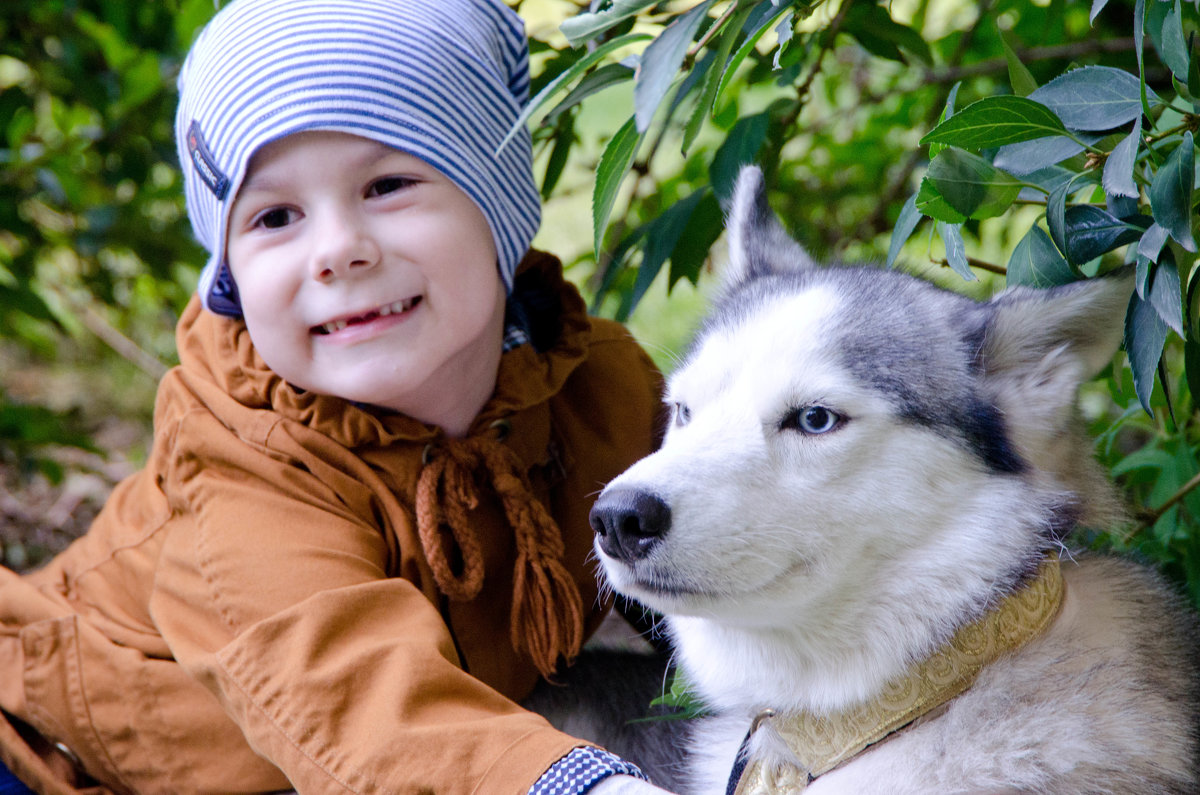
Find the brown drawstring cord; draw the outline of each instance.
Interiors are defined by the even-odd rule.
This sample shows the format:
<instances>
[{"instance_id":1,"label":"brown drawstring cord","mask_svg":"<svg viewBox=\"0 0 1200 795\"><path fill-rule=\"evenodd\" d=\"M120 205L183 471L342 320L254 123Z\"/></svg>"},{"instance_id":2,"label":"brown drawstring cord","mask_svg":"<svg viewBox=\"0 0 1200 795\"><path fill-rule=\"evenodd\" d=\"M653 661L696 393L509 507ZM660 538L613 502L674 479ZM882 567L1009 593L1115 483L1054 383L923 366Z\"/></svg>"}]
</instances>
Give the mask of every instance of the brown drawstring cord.
<instances>
[{"instance_id":1,"label":"brown drawstring cord","mask_svg":"<svg viewBox=\"0 0 1200 795\"><path fill-rule=\"evenodd\" d=\"M478 595L484 579L482 546L468 519L468 511L478 505L474 475L481 470L489 476L515 537L517 551L511 619L513 649L526 648L540 672L547 677L554 672L560 655L569 660L577 656L583 637L583 599L563 562L564 546L560 529L533 493L519 458L510 448L485 436L439 444L427 459L418 482L416 500L418 534L438 588L452 600L469 600ZM446 526L462 554L463 569L455 576L440 537L440 527Z\"/></svg>"}]
</instances>

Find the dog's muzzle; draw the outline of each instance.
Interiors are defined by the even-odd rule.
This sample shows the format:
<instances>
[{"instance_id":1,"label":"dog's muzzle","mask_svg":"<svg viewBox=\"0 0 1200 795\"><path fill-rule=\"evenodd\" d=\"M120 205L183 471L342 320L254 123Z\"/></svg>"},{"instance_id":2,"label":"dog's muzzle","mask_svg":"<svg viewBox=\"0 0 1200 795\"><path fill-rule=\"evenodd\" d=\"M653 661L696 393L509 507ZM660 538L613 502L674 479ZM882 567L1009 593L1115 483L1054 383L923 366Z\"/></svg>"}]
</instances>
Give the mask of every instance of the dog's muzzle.
<instances>
[{"instance_id":1,"label":"dog's muzzle","mask_svg":"<svg viewBox=\"0 0 1200 795\"><path fill-rule=\"evenodd\" d=\"M658 496L642 490L630 488L616 488L602 493L590 512L590 524L596 534L600 549L610 557L627 562L632 562L646 557L668 532L671 522L671 511L667 504Z\"/></svg>"}]
</instances>

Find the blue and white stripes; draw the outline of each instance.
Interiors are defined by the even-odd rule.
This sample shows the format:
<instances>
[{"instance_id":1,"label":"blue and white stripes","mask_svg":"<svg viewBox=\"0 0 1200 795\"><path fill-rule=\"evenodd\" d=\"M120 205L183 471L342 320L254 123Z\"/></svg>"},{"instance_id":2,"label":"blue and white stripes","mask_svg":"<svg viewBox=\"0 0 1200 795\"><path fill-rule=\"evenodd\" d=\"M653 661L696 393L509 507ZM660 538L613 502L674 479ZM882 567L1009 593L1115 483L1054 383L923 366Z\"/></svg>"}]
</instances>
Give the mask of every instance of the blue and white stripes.
<instances>
[{"instance_id":1,"label":"blue and white stripes","mask_svg":"<svg viewBox=\"0 0 1200 795\"><path fill-rule=\"evenodd\" d=\"M228 213L253 153L265 144L301 130L335 130L364 136L418 156L443 172L472 198L487 218L497 247L500 271L507 287L540 222L539 196L532 174L530 137L525 130L496 153L529 95L528 49L521 20L499 0L236 0L215 16L198 37L181 72L176 131L189 215L197 237L211 253L197 289L206 307L223 314L240 315L235 287L224 259Z\"/></svg>"}]
</instances>

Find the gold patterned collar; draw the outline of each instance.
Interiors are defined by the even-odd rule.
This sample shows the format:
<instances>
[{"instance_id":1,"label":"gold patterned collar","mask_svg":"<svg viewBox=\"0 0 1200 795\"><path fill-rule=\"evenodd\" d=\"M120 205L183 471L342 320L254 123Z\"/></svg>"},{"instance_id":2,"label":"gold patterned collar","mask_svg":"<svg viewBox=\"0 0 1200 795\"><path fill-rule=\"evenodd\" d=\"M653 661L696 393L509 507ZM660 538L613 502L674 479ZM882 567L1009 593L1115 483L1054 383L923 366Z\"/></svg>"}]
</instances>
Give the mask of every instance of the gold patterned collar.
<instances>
[{"instance_id":1,"label":"gold patterned collar","mask_svg":"<svg viewBox=\"0 0 1200 795\"><path fill-rule=\"evenodd\" d=\"M740 753L727 790L734 795L778 795L802 791L810 782L966 691L984 667L1006 653L1018 649L1043 632L1058 613L1063 597L1063 584L1058 557L1051 555L1044 560L1033 580L976 621L959 629L948 643L886 685L882 693L872 701L833 715L817 715L807 712L780 714L766 709L756 717ZM751 736L765 725L779 734L804 767L770 768L758 760L747 763L744 758Z\"/></svg>"}]
</instances>

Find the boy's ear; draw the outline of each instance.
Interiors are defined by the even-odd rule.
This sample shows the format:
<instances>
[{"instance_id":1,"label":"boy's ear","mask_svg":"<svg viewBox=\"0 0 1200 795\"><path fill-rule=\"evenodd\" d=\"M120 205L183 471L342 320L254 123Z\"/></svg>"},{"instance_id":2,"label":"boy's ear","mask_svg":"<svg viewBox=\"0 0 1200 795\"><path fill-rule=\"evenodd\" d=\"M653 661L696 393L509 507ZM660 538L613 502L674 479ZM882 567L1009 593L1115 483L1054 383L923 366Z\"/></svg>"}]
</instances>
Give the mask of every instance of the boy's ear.
<instances>
[{"instance_id":1,"label":"boy's ear","mask_svg":"<svg viewBox=\"0 0 1200 795\"><path fill-rule=\"evenodd\" d=\"M804 269L813 266L813 261L798 243L789 236L768 204L767 194L762 172L757 166L746 165L739 172L726 224L729 254L729 260L723 272L723 282L728 289L750 280L762 276Z\"/></svg>"},{"instance_id":2,"label":"boy's ear","mask_svg":"<svg viewBox=\"0 0 1200 795\"><path fill-rule=\"evenodd\" d=\"M1110 275L1046 289L1012 287L989 302L981 356L986 378L1013 386L1019 385L1020 399L1072 406L1077 386L1107 366L1122 343L1127 306L1133 290L1133 269L1123 269Z\"/></svg>"}]
</instances>

